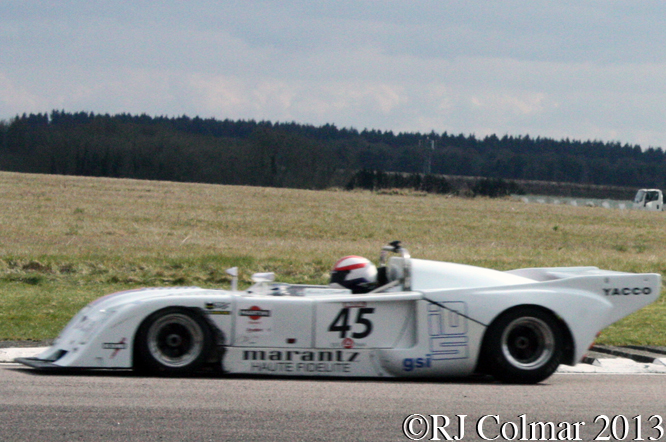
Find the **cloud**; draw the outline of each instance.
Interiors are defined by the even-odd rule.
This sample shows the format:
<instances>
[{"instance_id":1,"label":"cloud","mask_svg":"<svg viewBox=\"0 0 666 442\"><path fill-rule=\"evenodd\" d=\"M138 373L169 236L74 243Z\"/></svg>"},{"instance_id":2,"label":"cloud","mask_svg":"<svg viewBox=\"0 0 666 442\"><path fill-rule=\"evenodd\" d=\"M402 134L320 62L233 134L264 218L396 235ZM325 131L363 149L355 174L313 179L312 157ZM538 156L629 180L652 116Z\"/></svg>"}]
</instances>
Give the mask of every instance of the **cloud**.
<instances>
[{"instance_id":1,"label":"cloud","mask_svg":"<svg viewBox=\"0 0 666 442\"><path fill-rule=\"evenodd\" d=\"M662 81L666 60L665 1L588 1L506 0L502 1L368 0L307 1L303 0L154 2L119 2L67 0L53 4L10 0L0 3L0 57L7 62L0 65L0 119L24 112L47 112L54 108L76 111L122 112L300 122L382 130L543 136L580 139L595 138L666 147L665 111L666 87Z\"/></svg>"},{"instance_id":2,"label":"cloud","mask_svg":"<svg viewBox=\"0 0 666 442\"><path fill-rule=\"evenodd\" d=\"M23 107L28 112L39 108L38 103L38 98L23 87L10 80L7 76L0 72L0 109L5 108L18 108Z\"/></svg>"}]
</instances>

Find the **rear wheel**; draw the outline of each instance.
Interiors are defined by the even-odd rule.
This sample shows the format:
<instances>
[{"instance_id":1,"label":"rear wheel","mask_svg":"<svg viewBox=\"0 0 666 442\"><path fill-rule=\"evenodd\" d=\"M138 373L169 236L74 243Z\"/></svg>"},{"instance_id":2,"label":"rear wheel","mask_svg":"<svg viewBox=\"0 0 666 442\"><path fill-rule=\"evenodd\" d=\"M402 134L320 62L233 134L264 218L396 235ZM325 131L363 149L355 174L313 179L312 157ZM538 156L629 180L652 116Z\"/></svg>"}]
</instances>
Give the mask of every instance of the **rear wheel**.
<instances>
[{"instance_id":1,"label":"rear wheel","mask_svg":"<svg viewBox=\"0 0 666 442\"><path fill-rule=\"evenodd\" d=\"M182 308L167 308L154 313L145 320L140 327L136 337L135 346L135 369L155 374L181 375L193 372L200 368L206 361L212 349L212 335L210 329L203 318L196 312Z\"/></svg>"},{"instance_id":2,"label":"rear wheel","mask_svg":"<svg viewBox=\"0 0 666 442\"><path fill-rule=\"evenodd\" d=\"M495 320L487 330L482 353L487 370L495 377L503 382L528 384L540 382L553 374L561 362L563 354L563 338L560 326L551 313L532 307L522 307L505 313Z\"/></svg>"}]
</instances>

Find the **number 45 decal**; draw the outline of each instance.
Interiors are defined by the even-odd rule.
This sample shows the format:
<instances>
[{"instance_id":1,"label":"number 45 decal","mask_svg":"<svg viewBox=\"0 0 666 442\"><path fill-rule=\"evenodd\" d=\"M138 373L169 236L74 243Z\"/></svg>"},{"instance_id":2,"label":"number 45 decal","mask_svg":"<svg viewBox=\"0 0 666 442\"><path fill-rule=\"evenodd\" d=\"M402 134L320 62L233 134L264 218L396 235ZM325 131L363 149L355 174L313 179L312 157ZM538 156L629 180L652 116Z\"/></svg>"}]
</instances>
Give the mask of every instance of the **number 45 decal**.
<instances>
[{"instance_id":1,"label":"number 45 decal","mask_svg":"<svg viewBox=\"0 0 666 442\"><path fill-rule=\"evenodd\" d=\"M344 307L338 314L327 330L330 332L340 332L340 338L346 338L348 333L352 328L354 326L349 324L350 307ZM352 333L351 337L355 339L361 339L370 335L373 328L372 322L364 316L374 314L374 308L359 308L354 324L359 324L364 327L362 331Z\"/></svg>"}]
</instances>

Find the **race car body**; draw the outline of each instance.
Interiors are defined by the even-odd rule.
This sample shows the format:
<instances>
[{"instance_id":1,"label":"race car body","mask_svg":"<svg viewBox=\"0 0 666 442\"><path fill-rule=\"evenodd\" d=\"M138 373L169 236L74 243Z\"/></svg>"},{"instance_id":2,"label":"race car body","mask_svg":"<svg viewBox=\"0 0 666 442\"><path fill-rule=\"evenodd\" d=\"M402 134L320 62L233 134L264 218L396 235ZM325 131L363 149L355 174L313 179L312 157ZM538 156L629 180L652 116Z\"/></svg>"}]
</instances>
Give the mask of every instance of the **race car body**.
<instances>
[{"instance_id":1,"label":"race car body","mask_svg":"<svg viewBox=\"0 0 666 442\"><path fill-rule=\"evenodd\" d=\"M40 369L85 368L109 369L130 367L147 373L184 374L212 365L228 373L299 376L400 377L449 377L485 373L507 382L536 383L550 376L560 363L572 365L580 361L600 330L659 298L661 275L614 272L591 267L522 269L505 272L445 262L412 259L397 241L382 250L379 286L361 295L347 288L273 283L270 274L254 275L255 285L246 290L212 290L193 287L139 289L108 295L90 303L73 318L50 348L35 358L21 358L16 361ZM388 251L401 255L386 259Z\"/></svg>"}]
</instances>

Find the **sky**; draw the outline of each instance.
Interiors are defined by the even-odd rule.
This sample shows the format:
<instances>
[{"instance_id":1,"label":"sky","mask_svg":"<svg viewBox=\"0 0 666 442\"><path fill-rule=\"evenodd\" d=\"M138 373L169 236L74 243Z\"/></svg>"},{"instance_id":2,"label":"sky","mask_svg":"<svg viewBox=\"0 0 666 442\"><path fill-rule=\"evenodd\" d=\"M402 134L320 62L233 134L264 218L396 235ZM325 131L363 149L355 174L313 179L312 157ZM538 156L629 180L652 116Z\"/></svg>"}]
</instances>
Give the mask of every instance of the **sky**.
<instances>
[{"instance_id":1,"label":"sky","mask_svg":"<svg viewBox=\"0 0 666 442\"><path fill-rule=\"evenodd\" d=\"M660 0L255 0L120 1L76 0L0 0L0 120L10 121L15 115L63 110L68 112L121 113L283 122L400 132L525 136L627 143L646 147L666 147L666 1Z\"/></svg>"}]
</instances>

